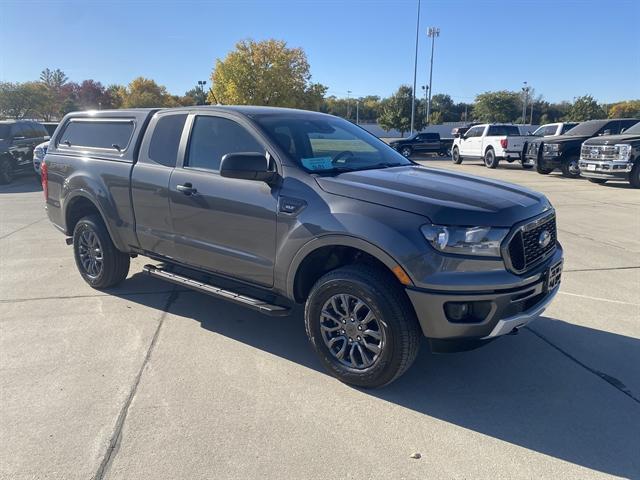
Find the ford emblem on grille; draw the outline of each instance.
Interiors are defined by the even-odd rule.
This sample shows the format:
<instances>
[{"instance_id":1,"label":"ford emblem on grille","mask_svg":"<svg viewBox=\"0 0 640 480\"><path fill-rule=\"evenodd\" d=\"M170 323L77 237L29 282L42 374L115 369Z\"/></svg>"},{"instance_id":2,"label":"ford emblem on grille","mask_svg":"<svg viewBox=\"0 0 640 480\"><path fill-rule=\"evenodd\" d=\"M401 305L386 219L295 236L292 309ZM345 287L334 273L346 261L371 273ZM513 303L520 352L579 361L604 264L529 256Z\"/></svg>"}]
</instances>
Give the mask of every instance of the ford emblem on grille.
<instances>
[{"instance_id":1,"label":"ford emblem on grille","mask_svg":"<svg viewBox=\"0 0 640 480\"><path fill-rule=\"evenodd\" d=\"M599 152L599 150L594 148L590 150L590 154L593 156L597 156Z\"/></svg>"},{"instance_id":2,"label":"ford emblem on grille","mask_svg":"<svg viewBox=\"0 0 640 480\"><path fill-rule=\"evenodd\" d=\"M551 233L547 230L543 230L540 234L538 238L538 242L540 246L540 247L545 248L548 246L551 240Z\"/></svg>"}]
</instances>

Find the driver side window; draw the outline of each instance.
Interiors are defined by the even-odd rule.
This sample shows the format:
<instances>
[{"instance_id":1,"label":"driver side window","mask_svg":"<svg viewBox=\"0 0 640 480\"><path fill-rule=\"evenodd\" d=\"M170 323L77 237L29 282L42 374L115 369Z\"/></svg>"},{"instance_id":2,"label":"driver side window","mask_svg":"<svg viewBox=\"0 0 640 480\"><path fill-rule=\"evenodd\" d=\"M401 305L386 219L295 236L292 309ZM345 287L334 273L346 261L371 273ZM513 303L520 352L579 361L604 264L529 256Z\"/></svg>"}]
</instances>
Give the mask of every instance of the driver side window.
<instances>
[{"instance_id":1,"label":"driver side window","mask_svg":"<svg viewBox=\"0 0 640 480\"><path fill-rule=\"evenodd\" d=\"M219 171L222 157L229 153L264 153L265 149L249 131L235 121L220 117L210 116L197 116L192 130L185 167Z\"/></svg>"}]
</instances>

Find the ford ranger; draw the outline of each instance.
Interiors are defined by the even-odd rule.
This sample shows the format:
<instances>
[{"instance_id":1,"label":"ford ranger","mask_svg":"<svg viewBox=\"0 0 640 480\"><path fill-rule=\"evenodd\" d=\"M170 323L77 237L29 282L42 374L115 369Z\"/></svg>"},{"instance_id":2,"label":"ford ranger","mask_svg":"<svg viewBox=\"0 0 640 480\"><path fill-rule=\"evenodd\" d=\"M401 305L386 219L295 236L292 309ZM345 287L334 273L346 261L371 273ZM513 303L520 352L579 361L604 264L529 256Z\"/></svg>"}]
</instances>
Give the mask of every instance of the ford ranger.
<instances>
[{"instance_id":1,"label":"ford ranger","mask_svg":"<svg viewBox=\"0 0 640 480\"><path fill-rule=\"evenodd\" d=\"M218 106L169 109L140 109L69 113L54 134L41 170L47 213L54 225L68 237L80 275L92 287L105 290L127 279L131 256L142 255L156 261L143 268L149 275L270 315L287 315L296 304L304 304L304 320L309 340L327 370L342 381L362 388L386 385L407 370L415 358L423 336L428 338L434 351L468 350L516 331L540 315L558 291L564 254L557 240L555 211L543 195L514 185L418 165L352 123L326 114L279 108Z\"/></svg>"}]
</instances>

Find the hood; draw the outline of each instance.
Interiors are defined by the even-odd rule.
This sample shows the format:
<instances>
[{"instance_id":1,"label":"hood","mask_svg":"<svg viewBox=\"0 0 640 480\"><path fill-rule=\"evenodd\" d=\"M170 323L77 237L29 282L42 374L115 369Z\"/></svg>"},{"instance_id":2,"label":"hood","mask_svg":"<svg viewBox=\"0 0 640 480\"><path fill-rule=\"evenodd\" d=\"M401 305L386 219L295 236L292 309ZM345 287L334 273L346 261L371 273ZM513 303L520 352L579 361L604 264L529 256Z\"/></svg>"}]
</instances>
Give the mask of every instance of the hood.
<instances>
[{"instance_id":1,"label":"hood","mask_svg":"<svg viewBox=\"0 0 640 480\"><path fill-rule=\"evenodd\" d=\"M577 143L581 143L592 137L588 135L586 136L577 136L559 135L561 136L544 137L540 140L546 144L564 144Z\"/></svg>"},{"instance_id":2,"label":"hood","mask_svg":"<svg viewBox=\"0 0 640 480\"><path fill-rule=\"evenodd\" d=\"M512 184L458 173L419 166L403 166L391 168L344 173L333 177L317 177L316 180L322 189L327 192L414 213L428 217L435 224L469 226L489 226L510 227L516 223L539 214L552 207L542 194Z\"/></svg>"},{"instance_id":3,"label":"hood","mask_svg":"<svg viewBox=\"0 0 640 480\"><path fill-rule=\"evenodd\" d=\"M640 134L620 134L618 135L608 135L604 136L594 137L588 140L584 143L588 145L614 145L618 143L626 143L636 141L640 141Z\"/></svg>"}]
</instances>

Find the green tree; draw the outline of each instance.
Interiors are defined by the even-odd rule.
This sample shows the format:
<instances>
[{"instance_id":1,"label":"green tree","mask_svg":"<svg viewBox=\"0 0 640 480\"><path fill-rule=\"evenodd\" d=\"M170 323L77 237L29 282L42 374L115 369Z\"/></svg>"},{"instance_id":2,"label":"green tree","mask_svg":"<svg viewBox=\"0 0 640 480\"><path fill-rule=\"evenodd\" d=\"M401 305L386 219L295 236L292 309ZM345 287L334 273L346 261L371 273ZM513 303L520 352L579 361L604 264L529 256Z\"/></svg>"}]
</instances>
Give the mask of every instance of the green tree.
<instances>
[{"instance_id":1,"label":"green tree","mask_svg":"<svg viewBox=\"0 0 640 480\"><path fill-rule=\"evenodd\" d=\"M640 118L640 100L628 100L609 105L608 108L608 118Z\"/></svg>"},{"instance_id":2,"label":"green tree","mask_svg":"<svg viewBox=\"0 0 640 480\"><path fill-rule=\"evenodd\" d=\"M68 82L68 78L66 74L60 69L50 70L49 68L45 68L40 75L40 81L52 90L57 91L64 85Z\"/></svg>"},{"instance_id":3,"label":"green tree","mask_svg":"<svg viewBox=\"0 0 640 480\"><path fill-rule=\"evenodd\" d=\"M456 115L455 104L450 95L444 94L437 94L432 96L431 103L431 123L436 124L444 122L458 121L459 119L458 115Z\"/></svg>"},{"instance_id":4,"label":"green tree","mask_svg":"<svg viewBox=\"0 0 640 480\"><path fill-rule=\"evenodd\" d=\"M570 106L566 116L566 120L580 122L593 119L601 119L606 118L606 114L604 110L591 95L586 95L577 98L571 106Z\"/></svg>"},{"instance_id":5,"label":"green tree","mask_svg":"<svg viewBox=\"0 0 640 480\"><path fill-rule=\"evenodd\" d=\"M271 39L259 42L252 40L237 42L235 49L222 60L218 59L211 77L213 84L208 98L211 103L266 105L286 107L312 108L319 109L326 90L324 86L311 82L310 69L305 52L300 48L288 48L285 41Z\"/></svg>"},{"instance_id":6,"label":"green tree","mask_svg":"<svg viewBox=\"0 0 640 480\"><path fill-rule=\"evenodd\" d=\"M515 92L502 90L504 91L486 92L479 95L475 98L474 113L474 118L479 121L486 122L513 122L519 119L522 114L522 102L521 95Z\"/></svg>"},{"instance_id":7,"label":"green tree","mask_svg":"<svg viewBox=\"0 0 640 480\"><path fill-rule=\"evenodd\" d=\"M22 118L42 118L46 109L49 100L48 91L40 82L28 82L20 83L2 82L0 85L0 115L4 117L17 119Z\"/></svg>"},{"instance_id":8,"label":"green tree","mask_svg":"<svg viewBox=\"0 0 640 480\"><path fill-rule=\"evenodd\" d=\"M411 129L411 110L412 88L406 85L402 85L392 96L384 100L381 105L381 113L378 118L378 123L384 130L388 131L394 129L399 131L402 136ZM416 131L420 131L424 125L424 118L420 115L416 115L414 127Z\"/></svg>"}]
</instances>

